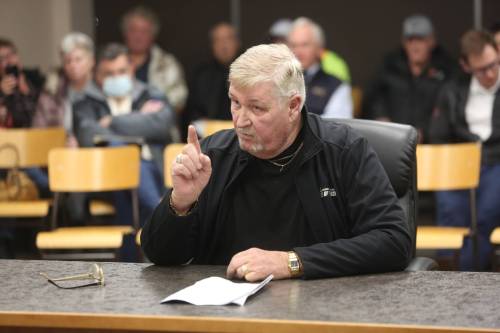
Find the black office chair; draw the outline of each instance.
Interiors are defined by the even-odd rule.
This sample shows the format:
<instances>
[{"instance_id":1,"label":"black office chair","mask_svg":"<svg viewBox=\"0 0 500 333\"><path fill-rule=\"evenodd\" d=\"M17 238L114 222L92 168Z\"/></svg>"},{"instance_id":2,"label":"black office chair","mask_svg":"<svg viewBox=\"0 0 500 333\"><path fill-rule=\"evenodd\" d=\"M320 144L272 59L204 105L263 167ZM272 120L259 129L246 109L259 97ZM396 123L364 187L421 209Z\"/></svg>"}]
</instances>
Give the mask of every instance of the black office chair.
<instances>
[{"instance_id":1,"label":"black office chair","mask_svg":"<svg viewBox=\"0 0 500 333\"><path fill-rule=\"evenodd\" d=\"M417 132L412 126L378 121L355 119L333 119L331 120L348 125L360 134L365 137L378 156L386 172L395 191L401 205L405 212L412 239L413 251L412 255L414 258L406 270L408 271L425 270L431 270L439 268L433 259L423 257L415 258L416 246L417 197L416 176L416 156Z\"/></svg>"}]
</instances>

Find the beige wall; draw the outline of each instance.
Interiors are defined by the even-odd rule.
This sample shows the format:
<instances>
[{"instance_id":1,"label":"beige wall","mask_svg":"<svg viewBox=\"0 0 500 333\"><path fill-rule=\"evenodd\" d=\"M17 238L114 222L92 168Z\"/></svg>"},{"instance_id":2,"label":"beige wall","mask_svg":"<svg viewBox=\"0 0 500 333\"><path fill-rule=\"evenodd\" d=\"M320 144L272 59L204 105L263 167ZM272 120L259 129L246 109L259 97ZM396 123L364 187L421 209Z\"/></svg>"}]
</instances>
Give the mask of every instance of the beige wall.
<instances>
[{"instance_id":1,"label":"beige wall","mask_svg":"<svg viewBox=\"0 0 500 333\"><path fill-rule=\"evenodd\" d=\"M58 45L63 36L70 31L76 30L84 32L94 38L93 23L93 0L0 0L0 36L12 39L17 46L23 63L26 67L38 67L45 71L59 64Z\"/></svg>"}]
</instances>

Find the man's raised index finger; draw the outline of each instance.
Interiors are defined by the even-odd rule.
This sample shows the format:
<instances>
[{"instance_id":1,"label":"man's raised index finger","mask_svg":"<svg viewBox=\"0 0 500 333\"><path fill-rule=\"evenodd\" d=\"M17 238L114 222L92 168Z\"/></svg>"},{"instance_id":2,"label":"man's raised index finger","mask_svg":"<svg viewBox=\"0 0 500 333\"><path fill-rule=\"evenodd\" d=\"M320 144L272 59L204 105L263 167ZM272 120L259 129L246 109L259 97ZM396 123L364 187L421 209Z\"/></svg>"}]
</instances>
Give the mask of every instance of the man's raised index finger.
<instances>
[{"instance_id":1,"label":"man's raised index finger","mask_svg":"<svg viewBox=\"0 0 500 333\"><path fill-rule=\"evenodd\" d=\"M189 125L188 130L187 144L193 144L195 147L198 153L201 153L201 149L200 145L196 131L195 127L193 125Z\"/></svg>"}]
</instances>

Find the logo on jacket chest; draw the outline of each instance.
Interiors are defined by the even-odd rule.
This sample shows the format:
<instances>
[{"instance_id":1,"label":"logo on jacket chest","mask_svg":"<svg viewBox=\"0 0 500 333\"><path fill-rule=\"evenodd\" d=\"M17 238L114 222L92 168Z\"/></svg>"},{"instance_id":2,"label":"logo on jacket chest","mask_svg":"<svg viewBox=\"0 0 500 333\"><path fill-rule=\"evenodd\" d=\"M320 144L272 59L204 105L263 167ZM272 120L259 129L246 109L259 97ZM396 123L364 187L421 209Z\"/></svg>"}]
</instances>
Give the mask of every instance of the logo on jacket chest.
<instances>
[{"instance_id":1,"label":"logo on jacket chest","mask_svg":"<svg viewBox=\"0 0 500 333\"><path fill-rule=\"evenodd\" d=\"M331 197L336 197L336 190L333 188L329 188L325 187L320 189L320 198Z\"/></svg>"},{"instance_id":2,"label":"logo on jacket chest","mask_svg":"<svg viewBox=\"0 0 500 333\"><path fill-rule=\"evenodd\" d=\"M327 97L328 91L324 87L318 86L312 86L310 89L310 93L315 96L318 97L323 98Z\"/></svg>"}]
</instances>

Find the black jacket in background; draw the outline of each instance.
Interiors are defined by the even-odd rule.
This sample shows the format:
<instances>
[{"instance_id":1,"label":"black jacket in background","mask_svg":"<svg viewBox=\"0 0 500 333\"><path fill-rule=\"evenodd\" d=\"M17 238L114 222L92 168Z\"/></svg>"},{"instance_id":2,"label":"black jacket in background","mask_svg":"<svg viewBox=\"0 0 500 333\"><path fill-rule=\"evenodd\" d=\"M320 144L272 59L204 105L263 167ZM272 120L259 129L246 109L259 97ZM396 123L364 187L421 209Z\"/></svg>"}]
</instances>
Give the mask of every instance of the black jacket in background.
<instances>
[{"instance_id":1,"label":"black jacket in background","mask_svg":"<svg viewBox=\"0 0 500 333\"><path fill-rule=\"evenodd\" d=\"M430 130L430 141L433 143L449 143L481 141L480 137L470 131L466 118L465 110L468 98L471 78L469 75L464 75L443 87L434 110ZM490 136L486 141L482 142L482 163L488 165L500 163L500 90L498 90L495 96L492 117L492 132Z\"/></svg>"},{"instance_id":2,"label":"black jacket in background","mask_svg":"<svg viewBox=\"0 0 500 333\"><path fill-rule=\"evenodd\" d=\"M316 241L307 246L294 248L302 260L304 268L304 278L317 278L399 270L404 269L411 258L412 244L404 214L386 174L375 153L368 145L367 140L354 132L347 126L322 120L319 116L307 113L304 108L302 115L304 126L304 154L295 181L298 197ZM213 171L208 184L199 197L198 203L190 215L182 217L174 215L169 208L170 194L166 195L155 211L152 217L144 226L141 237L142 248L149 259L156 264L167 265L183 264L191 260L195 264L229 264L214 261L214 252L220 239L221 221L220 213L228 210L220 208L232 200L232 188L253 156L241 150L234 130L226 130L202 140L202 149L211 159ZM287 209L287 207L276 207L276 209ZM323 195L326 188L329 195ZM258 241L254 246L259 247Z\"/></svg>"},{"instance_id":3,"label":"black jacket in background","mask_svg":"<svg viewBox=\"0 0 500 333\"><path fill-rule=\"evenodd\" d=\"M203 118L226 120L231 120L230 103L228 93L228 81L229 67L221 64L214 59L214 60L197 68L192 80L190 83L189 94L186 110L186 114L188 122Z\"/></svg>"},{"instance_id":4,"label":"black jacket in background","mask_svg":"<svg viewBox=\"0 0 500 333\"><path fill-rule=\"evenodd\" d=\"M406 54L402 48L387 55L376 77L366 91L363 103L363 117L371 119L376 119L382 117L388 118L393 122L407 124L414 126L423 134L423 142L428 141L428 127L434 105L440 89L445 82L455 75L457 68L456 62L439 46L433 50L430 64L419 77L413 77L410 70Z\"/></svg>"}]
</instances>

